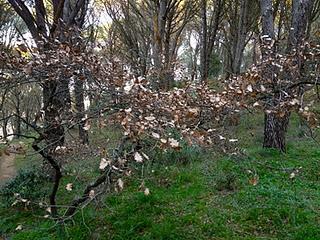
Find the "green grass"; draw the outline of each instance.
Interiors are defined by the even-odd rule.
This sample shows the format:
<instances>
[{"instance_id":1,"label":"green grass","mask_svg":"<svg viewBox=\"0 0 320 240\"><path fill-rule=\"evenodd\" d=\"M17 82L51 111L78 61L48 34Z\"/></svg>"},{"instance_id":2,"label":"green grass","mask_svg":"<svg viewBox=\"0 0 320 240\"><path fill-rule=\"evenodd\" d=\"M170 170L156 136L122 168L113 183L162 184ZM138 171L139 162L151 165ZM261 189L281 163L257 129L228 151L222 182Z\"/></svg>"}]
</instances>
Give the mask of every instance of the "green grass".
<instances>
[{"instance_id":1,"label":"green grass","mask_svg":"<svg viewBox=\"0 0 320 240\"><path fill-rule=\"evenodd\" d=\"M303 135L297 117L293 117L288 136L288 153L282 154L273 150L265 150L260 147L262 139L261 125L262 117L245 116L240 126L234 130L235 137L239 138L245 153L243 156L225 156L215 153L186 149L181 154L152 155L154 159L136 170L135 174L125 179L125 188L121 193L109 193L99 204L93 203L75 216L74 220L62 226L57 226L51 221L42 217L47 213L41 209L30 210L0 207L0 233L15 239L155 239L311 239L320 239L320 149L318 144ZM77 183L74 192L68 192L62 187L59 193L61 203L70 200L85 182L98 173L85 171L79 174L67 176L62 185L72 181L77 175ZM71 163L68 171L72 173L72 169L79 171L83 168L87 169L98 164L98 158L87 156ZM142 180L150 190L150 195L146 196L139 189ZM258 180L255 186L250 183L254 176ZM24 229L20 231L14 230L20 223ZM299 169L294 178L290 178L291 173Z\"/></svg>"}]
</instances>

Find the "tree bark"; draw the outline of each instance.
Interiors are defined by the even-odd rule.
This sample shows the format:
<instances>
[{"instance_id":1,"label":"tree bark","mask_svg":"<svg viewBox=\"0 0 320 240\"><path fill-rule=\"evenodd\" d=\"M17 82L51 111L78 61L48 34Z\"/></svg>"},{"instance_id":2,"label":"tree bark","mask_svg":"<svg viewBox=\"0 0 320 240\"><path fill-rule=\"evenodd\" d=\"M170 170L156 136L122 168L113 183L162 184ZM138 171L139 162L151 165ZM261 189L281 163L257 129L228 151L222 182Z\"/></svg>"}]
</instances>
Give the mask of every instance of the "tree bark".
<instances>
[{"instance_id":1,"label":"tree bark","mask_svg":"<svg viewBox=\"0 0 320 240\"><path fill-rule=\"evenodd\" d=\"M22 18L29 30L32 36L35 41L39 41L41 37L40 38L39 32L37 27L36 22L33 16L30 12L28 8L24 3L23 1L19 0L8 0L13 9L15 10L18 15Z\"/></svg>"},{"instance_id":2,"label":"tree bark","mask_svg":"<svg viewBox=\"0 0 320 240\"><path fill-rule=\"evenodd\" d=\"M241 69L241 66L243 58L243 53L246 45L247 29L248 10L249 2L248 0L242 0L240 3L240 9L238 26L238 30L235 44L233 46L233 54L232 69L232 73L235 74L239 74Z\"/></svg>"},{"instance_id":3,"label":"tree bark","mask_svg":"<svg viewBox=\"0 0 320 240\"><path fill-rule=\"evenodd\" d=\"M212 57L214 45L215 45L218 30L223 10L223 6L224 0L216 0L214 10L210 19L209 20L207 16L208 0L201 0L200 6L201 26L201 33L200 35L201 39L200 66L201 82L207 82L209 76L210 66L210 61Z\"/></svg>"},{"instance_id":4,"label":"tree bark","mask_svg":"<svg viewBox=\"0 0 320 240\"><path fill-rule=\"evenodd\" d=\"M266 112L264 122L264 138L263 147L268 148L274 148L284 152L286 149L286 141L285 137L289 121L290 113L286 112L283 114L279 114L275 112ZM273 45L275 40L274 25L274 18L273 11L272 0L260 0L261 13L262 19L262 28L261 47L263 60L266 60L274 54L274 50ZM276 80L273 76L272 66L266 66L264 77ZM277 102L274 96L272 100L271 107L277 107Z\"/></svg>"},{"instance_id":5,"label":"tree bark","mask_svg":"<svg viewBox=\"0 0 320 240\"><path fill-rule=\"evenodd\" d=\"M267 148L275 148L285 152L286 149L286 144L285 137L289 122L290 112L278 113L271 112L265 114L264 141L263 146ZM312 8L313 0L292 0L292 17L291 28L288 45L288 52L291 52L293 49L298 48L305 38L309 16L310 12ZM260 0L262 23L262 32L267 38L262 38L262 43L263 45L262 50L263 58L266 59L273 53L273 49L267 44L271 44L275 37L274 28L274 12L272 8L272 0ZM273 80L272 76L267 76L273 73L270 67L266 71L265 77ZM275 96L272 103L273 107L277 107L277 102ZM268 41L268 37L272 40Z\"/></svg>"},{"instance_id":6,"label":"tree bark","mask_svg":"<svg viewBox=\"0 0 320 240\"><path fill-rule=\"evenodd\" d=\"M207 0L202 0L201 3L201 48L200 65L201 81L203 82L207 82L208 74L208 68L207 70L208 64L208 57L207 53L208 49L207 40L207 30L208 32L207 25Z\"/></svg>"},{"instance_id":7,"label":"tree bark","mask_svg":"<svg viewBox=\"0 0 320 240\"><path fill-rule=\"evenodd\" d=\"M292 0L292 16L290 33L289 38L288 48L288 52L292 51L295 48L299 47L300 44L304 41L306 37L307 29L311 13L313 6L314 0Z\"/></svg>"},{"instance_id":8,"label":"tree bark","mask_svg":"<svg viewBox=\"0 0 320 240\"><path fill-rule=\"evenodd\" d=\"M272 39L274 39L274 20L273 11L272 0L260 0L261 13L262 19L262 34L265 35L266 35Z\"/></svg>"},{"instance_id":9,"label":"tree bark","mask_svg":"<svg viewBox=\"0 0 320 240\"><path fill-rule=\"evenodd\" d=\"M70 80L67 78L63 76L59 76L57 87L57 96L60 100L60 101L64 103L61 110L62 110L61 113L63 116L64 117L68 118L70 112L71 106L71 98L70 89L69 84L70 86Z\"/></svg>"},{"instance_id":10,"label":"tree bark","mask_svg":"<svg viewBox=\"0 0 320 240\"><path fill-rule=\"evenodd\" d=\"M66 31L70 36L70 31L74 31L73 27L81 28L83 26L88 4L88 1L80 0L73 4L68 0L55 0L51 1L53 13L53 23L50 25L47 20L48 16L46 15L50 12L42 0L35 0L34 11L29 10L28 8L22 0L8 0L13 8L26 24L32 36L37 43L44 39L50 40L59 39L61 42L70 40L66 35ZM54 150L56 146L64 144L64 128L62 125L62 118L68 119L71 105L71 99L69 87L69 80L63 76L59 76L56 80L43 83L43 94L45 129L48 138L49 146L49 151ZM78 99L81 105L84 100ZM39 49L45 53L46 53L46 49ZM78 34L77 29L74 34ZM83 94L78 96L83 96Z\"/></svg>"},{"instance_id":11,"label":"tree bark","mask_svg":"<svg viewBox=\"0 0 320 240\"><path fill-rule=\"evenodd\" d=\"M214 47L217 40L217 35L222 17L223 17L223 14L224 0L216 0L215 2L215 6L213 15L211 18L209 26L209 30L207 35L208 39L207 46L207 66L206 68L208 72L207 74L209 77L210 65L210 61L212 57Z\"/></svg>"},{"instance_id":12,"label":"tree bark","mask_svg":"<svg viewBox=\"0 0 320 240\"><path fill-rule=\"evenodd\" d=\"M43 106L44 112L44 131L47 137L46 139L48 146L47 151L52 152L57 148L55 147L64 145L64 128L62 124L61 114L60 114L65 104L61 98L58 92L59 90L58 86L60 81L56 81L46 81L43 85L43 102L44 108Z\"/></svg>"},{"instance_id":13,"label":"tree bark","mask_svg":"<svg viewBox=\"0 0 320 240\"><path fill-rule=\"evenodd\" d=\"M286 150L286 134L289 121L290 114L291 113L287 112L282 116L277 115L277 113L269 113L265 114L264 138L264 140L263 147L268 148L272 148L277 149L283 152L287 151Z\"/></svg>"},{"instance_id":14,"label":"tree bark","mask_svg":"<svg viewBox=\"0 0 320 240\"><path fill-rule=\"evenodd\" d=\"M83 80L77 79L75 81L75 88L74 88L76 104L77 117L79 132L79 138L82 144L89 144L88 132L85 129L86 120L82 120L85 118L85 113L84 94L84 84Z\"/></svg>"},{"instance_id":15,"label":"tree bark","mask_svg":"<svg viewBox=\"0 0 320 240\"><path fill-rule=\"evenodd\" d=\"M226 11L226 18L228 23L223 29L225 38L224 43L226 50L226 59L224 68L226 69L226 75L227 79L231 75L238 75L241 71L241 66L243 61L243 57L245 48L249 41L252 35L249 30L253 30L255 20L258 21L258 15L253 12L257 7L256 2L252 0L234 0L232 1L225 1Z\"/></svg>"},{"instance_id":16,"label":"tree bark","mask_svg":"<svg viewBox=\"0 0 320 240\"><path fill-rule=\"evenodd\" d=\"M14 133L16 136L16 138L19 138L21 134L21 101L20 96L21 92L17 89L14 90L15 100L15 114L14 129Z\"/></svg>"},{"instance_id":17,"label":"tree bark","mask_svg":"<svg viewBox=\"0 0 320 240\"><path fill-rule=\"evenodd\" d=\"M167 4L165 0L160 0L157 12L154 12L153 21L153 57L154 65L157 77L156 78L157 83L155 85L160 89L165 89L165 77L162 60L163 62L163 46L165 30L166 22L166 10Z\"/></svg>"},{"instance_id":18,"label":"tree bark","mask_svg":"<svg viewBox=\"0 0 320 240\"><path fill-rule=\"evenodd\" d=\"M152 58L154 67L153 82L155 87L161 90L166 90L170 89L174 82L174 69L176 64L178 47L181 43L181 36L186 25L192 18L194 16L195 10L193 1L170 0L161 0L157 1L147 1L147 5L152 9L150 14L151 16L151 22L149 23L152 27Z\"/></svg>"},{"instance_id":19,"label":"tree bark","mask_svg":"<svg viewBox=\"0 0 320 240\"><path fill-rule=\"evenodd\" d=\"M8 136L8 132L7 130L9 118L7 118L7 114L2 114L3 118L3 119L2 123L3 121L2 128L3 140L7 141Z\"/></svg>"}]
</instances>

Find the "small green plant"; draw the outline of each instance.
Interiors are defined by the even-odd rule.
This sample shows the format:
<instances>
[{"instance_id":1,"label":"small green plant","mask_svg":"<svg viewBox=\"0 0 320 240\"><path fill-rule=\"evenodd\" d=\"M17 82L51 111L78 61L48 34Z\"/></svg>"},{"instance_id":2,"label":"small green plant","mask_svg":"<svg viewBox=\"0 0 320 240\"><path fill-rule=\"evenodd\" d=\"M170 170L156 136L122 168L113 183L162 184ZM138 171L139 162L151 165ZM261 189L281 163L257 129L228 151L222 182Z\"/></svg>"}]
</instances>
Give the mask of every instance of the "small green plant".
<instances>
[{"instance_id":1,"label":"small green plant","mask_svg":"<svg viewBox=\"0 0 320 240\"><path fill-rule=\"evenodd\" d=\"M6 205L11 205L16 199L18 195L20 198L30 200L39 200L47 195L47 191L45 187L44 188L45 182L45 177L38 168L31 168L29 169L22 169L17 173L16 177L6 184L0 191L0 196L3 200L2 202Z\"/></svg>"},{"instance_id":2,"label":"small green plant","mask_svg":"<svg viewBox=\"0 0 320 240\"><path fill-rule=\"evenodd\" d=\"M220 176L219 180L218 178L215 185L215 189L219 191L227 191L227 192L236 190L237 186L237 182L236 175L232 173L225 173L225 175L220 175Z\"/></svg>"},{"instance_id":3,"label":"small green plant","mask_svg":"<svg viewBox=\"0 0 320 240\"><path fill-rule=\"evenodd\" d=\"M200 159L201 159L200 155L204 155L203 150L198 146L191 146L183 140L180 140L179 144L180 148L178 149L166 149L165 151L161 149L156 149L153 153L153 159L158 163L162 163L167 165L181 164L186 165L186 164L194 162Z\"/></svg>"}]
</instances>

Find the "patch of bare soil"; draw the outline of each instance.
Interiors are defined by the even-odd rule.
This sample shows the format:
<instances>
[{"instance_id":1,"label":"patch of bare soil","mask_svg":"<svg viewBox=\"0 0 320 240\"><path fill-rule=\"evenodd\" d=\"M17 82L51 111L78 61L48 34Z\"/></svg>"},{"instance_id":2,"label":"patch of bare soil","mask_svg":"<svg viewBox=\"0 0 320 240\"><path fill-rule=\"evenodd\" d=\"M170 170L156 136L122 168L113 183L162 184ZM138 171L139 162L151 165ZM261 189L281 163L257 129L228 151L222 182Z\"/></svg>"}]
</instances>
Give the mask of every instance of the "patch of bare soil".
<instances>
[{"instance_id":1,"label":"patch of bare soil","mask_svg":"<svg viewBox=\"0 0 320 240\"><path fill-rule=\"evenodd\" d=\"M16 173L15 164L15 154L11 153L6 153L8 154L2 154L2 156L0 156L0 184L1 184L8 180L14 177Z\"/></svg>"},{"instance_id":2,"label":"patch of bare soil","mask_svg":"<svg viewBox=\"0 0 320 240\"><path fill-rule=\"evenodd\" d=\"M7 146L0 155L0 185L4 183L6 181L14 177L16 173L15 162L15 158L16 154L25 154L26 152L24 144L21 142L19 143L12 143Z\"/></svg>"}]
</instances>

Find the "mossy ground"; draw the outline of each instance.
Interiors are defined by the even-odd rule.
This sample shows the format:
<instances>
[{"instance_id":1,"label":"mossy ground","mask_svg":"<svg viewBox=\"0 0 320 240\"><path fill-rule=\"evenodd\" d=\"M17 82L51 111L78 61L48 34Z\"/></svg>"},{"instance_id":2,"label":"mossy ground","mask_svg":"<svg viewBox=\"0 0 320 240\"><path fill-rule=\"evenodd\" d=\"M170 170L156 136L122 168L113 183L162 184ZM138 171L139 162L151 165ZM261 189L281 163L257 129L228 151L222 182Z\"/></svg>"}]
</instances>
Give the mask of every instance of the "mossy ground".
<instances>
[{"instance_id":1,"label":"mossy ground","mask_svg":"<svg viewBox=\"0 0 320 240\"><path fill-rule=\"evenodd\" d=\"M244 116L240 125L234 129L235 137L239 138L241 146L245 153L243 156L228 157L223 155L197 149L184 149L181 154L191 161L179 161L181 155L158 156L161 161L156 159L140 168L132 176L125 179L125 189L119 193L110 193L98 203L93 202L77 214L73 220L59 227L52 221L42 217L47 213L42 209L7 208L0 204L0 235L7 236L13 239L178 239L320 239L320 145L304 135L304 130L299 125L299 120L293 117L288 135L288 150L285 154L261 148L262 136L262 116L255 117L251 116ZM87 181L98 174L98 170L88 171L94 165L98 169L99 158L93 155L78 156L78 161L73 161L65 171L70 174L63 180L62 186L73 181L75 188L73 192L67 192L63 186L59 193L59 203L68 202ZM138 189L143 180L150 191L150 195L146 196ZM113 137L114 133L105 133L104 139ZM97 133L93 141L100 141L101 135ZM18 225L22 225L22 230L14 230Z\"/></svg>"}]
</instances>

